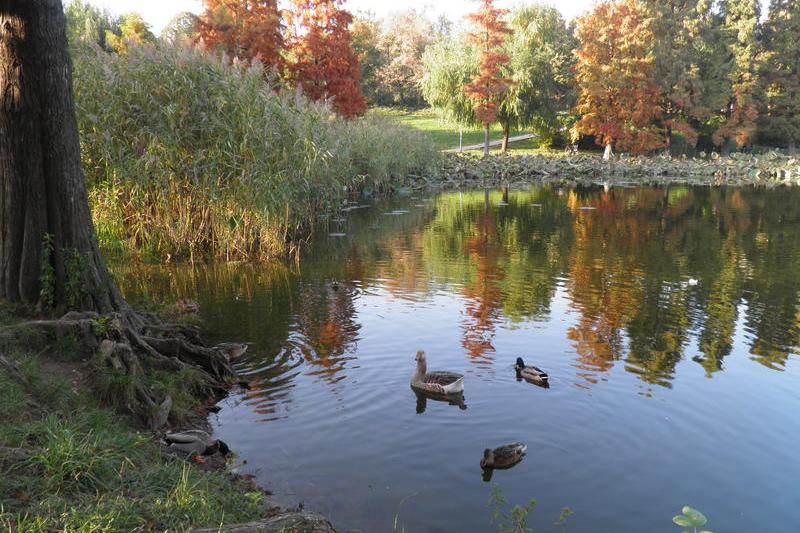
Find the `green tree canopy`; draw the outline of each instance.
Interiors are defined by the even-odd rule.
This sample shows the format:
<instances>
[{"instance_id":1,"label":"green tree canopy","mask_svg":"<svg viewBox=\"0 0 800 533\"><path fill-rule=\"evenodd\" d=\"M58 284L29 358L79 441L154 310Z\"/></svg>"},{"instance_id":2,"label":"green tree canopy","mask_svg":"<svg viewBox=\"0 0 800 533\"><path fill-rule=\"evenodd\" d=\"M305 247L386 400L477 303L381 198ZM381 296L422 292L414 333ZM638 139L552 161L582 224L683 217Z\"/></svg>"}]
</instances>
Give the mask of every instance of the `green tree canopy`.
<instances>
[{"instance_id":1,"label":"green tree canopy","mask_svg":"<svg viewBox=\"0 0 800 533\"><path fill-rule=\"evenodd\" d=\"M506 140L511 129L530 128L543 140L548 141L556 134L559 127L559 113L568 111L575 103L573 74L574 60L573 50L577 45L559 11L553 7L538 5L531 5L515 9L511 14L510 27L513 32L507 39L505 50L511 60L504 75L512 80L512 84L500 106L498 115Z\"/></svg>"},{"instance_id":2,"label":"green tree canopy","mask_svg":"<svg viewBox=\"0 0 800 533\"><path fill-rule=\"evenodd\" d=\"M796 146L800 141L800 0L773 0L770 6L769 16L764 29L764 40L765 56L762 65L766 104L765 113L762 119L762 127L771 141L787 145L793 154L796 150Z\"/></svg>"},{"instance_id":3,"label":"green tree canopy","mask_svg":"<svg viewBox=\"0 0 800 533\"><path fill-rule=\"evenodd\" d=\"M119 20L106 10L102 10L84 0L74 0L65 7L68 40L70 45L85 44L95 44L105 49L110 49L106 39L107 32L119 34Z\"/></svg>"},{"instance_id":4,"label":"green tree canopy","mask_svg":"<svg viewBox=\"0 0 800 533\"><path fill-rule=\"evenodd\" d=\"M431 45L427 48L422 58L425 73L420 84L424 98L433 108L440 112L445 119L461 125L478 125L472 103L464 91L464 87L472 80L478 71L478 52L476 47L456 38L445 38Z\"/></svg>"},{"instance_id":5,"label":"green tree canopy","mask_svg":"<svg viewBox=\"0 0 800 533\"><path fill-rule=\"evenodd\" d=\"M120 34L116 34L109 30L106 31L106 40L111 48L119 53L124 53L131 44L142 44L148 42L155 42L156 39L149 26L138 13L130 13L122 16L119 28Z\"/></svg>"}]
</instances>

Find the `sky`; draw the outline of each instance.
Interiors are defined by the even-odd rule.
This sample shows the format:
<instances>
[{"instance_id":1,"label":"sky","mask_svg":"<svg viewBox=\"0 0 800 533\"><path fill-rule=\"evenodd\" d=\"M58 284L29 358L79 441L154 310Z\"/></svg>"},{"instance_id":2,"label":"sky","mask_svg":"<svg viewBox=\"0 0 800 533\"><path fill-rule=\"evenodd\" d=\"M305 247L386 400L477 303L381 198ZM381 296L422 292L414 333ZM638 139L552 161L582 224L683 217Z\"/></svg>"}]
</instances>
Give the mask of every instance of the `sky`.
<instances>
[{"instance_id":1,"label":"sky","mask_svg":"<svg viewBox=\"0 0 800 533\"><path fill-rule=\"evenodd\" d=\"M458 20L475 9L475 3L468 0L409 0L346 0L345 7L355 13L362 11L370 11L379 17L383 17L393 12L414 8L426 14L429 18L434 19L440 14L445 14L452 20ZM151 26L156 34L177 14L184 11L199 13L202 9L202 2L198 0L89 0L92 4L109 9L113 13L120 14L134 11L140 13ZM562 0L550 2L564 14L565 18L570 19L590 9L596 0L576 0L566 1ZM506 9L525 2L518 0L497 0L497 5Z\"/></svg>"}]
</instances>

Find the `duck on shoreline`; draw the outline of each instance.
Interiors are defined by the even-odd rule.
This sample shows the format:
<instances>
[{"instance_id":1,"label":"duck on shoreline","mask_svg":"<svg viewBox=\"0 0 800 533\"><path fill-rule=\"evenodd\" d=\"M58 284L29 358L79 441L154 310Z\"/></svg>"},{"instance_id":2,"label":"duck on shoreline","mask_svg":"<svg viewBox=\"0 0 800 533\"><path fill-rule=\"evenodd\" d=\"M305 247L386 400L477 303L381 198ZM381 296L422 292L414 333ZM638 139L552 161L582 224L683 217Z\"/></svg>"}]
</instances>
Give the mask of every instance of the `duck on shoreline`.
<instances>
[{"instance_id":1,"label":"duck on shoreline","mask_svg":"<svg viewBox=\"0 0 800 533\"><path fill-rule=\"evenodd\" d=\"M209 434L202 430L193 429L174 433L169 433L164 436L164 440L169 446L170 450L178 451L195 456L208 456L220 453L224 456L230 455L230 449L226 443L220 440L214 438Z\"/></svg>"},{"instance_id":2,"label":"duck on shoreline","mask_svg":"<svg viewBox=\"0 0 800 533\"><path fill-rule=\"evenodd\" d=\"M427 365L425 351L418 351L415 358L417 365L416 370L412 376L411 381L412 388L436 394L452 395L463 393L464 387L464 378L463 374L439 371L433 372L427 372Z\"/></svg>"}]
</instances>

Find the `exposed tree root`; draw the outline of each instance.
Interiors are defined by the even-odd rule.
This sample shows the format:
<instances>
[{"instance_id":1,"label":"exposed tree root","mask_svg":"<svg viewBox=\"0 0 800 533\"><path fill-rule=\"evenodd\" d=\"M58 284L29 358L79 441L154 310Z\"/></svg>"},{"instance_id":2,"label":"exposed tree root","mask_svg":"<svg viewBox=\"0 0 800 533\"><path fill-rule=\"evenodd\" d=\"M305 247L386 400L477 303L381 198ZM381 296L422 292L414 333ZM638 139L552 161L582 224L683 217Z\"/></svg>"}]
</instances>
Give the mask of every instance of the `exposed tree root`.
<instances>
[{"instance_id":1,"label":"exposed tree root","mask_svg":"<svg viewBox=\"0 0 800 533\"><path fill-rule=\"evenodd\" d=\"M232 381L233 373L231 365L223 353L205 346L197 329L182 325L166 325L153 316L128 311L103 315L91 312L81 313L71 312L56 320L39 320L20 323L0 329L0 346L22 345L27 348L51 352L52 357L65 356L93 362L97 376L113 403L135 416L155 430L167 424L173 405L173 400L168 393L155 391L150 376L152 371L191 372L193 376L192 391L206 397L222 397ZM0 365L5 367L7 360L0 357Z\"/></svg>"}]
</instances>

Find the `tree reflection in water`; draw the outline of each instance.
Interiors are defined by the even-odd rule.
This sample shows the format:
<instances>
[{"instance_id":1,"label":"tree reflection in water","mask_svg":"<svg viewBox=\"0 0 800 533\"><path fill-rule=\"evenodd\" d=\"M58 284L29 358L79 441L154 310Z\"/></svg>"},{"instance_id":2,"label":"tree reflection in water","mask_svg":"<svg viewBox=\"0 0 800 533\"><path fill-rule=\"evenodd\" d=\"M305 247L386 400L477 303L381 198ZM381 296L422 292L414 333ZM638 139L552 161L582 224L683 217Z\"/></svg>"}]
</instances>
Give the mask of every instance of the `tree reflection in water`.
<instances>
[{"instance_id":1,"label":"tree reflection in water","mask_svg":"<svg viewBox=\"0 0 800 533\"><path fill-rule=\"evenodd\" d=\"M577 376L593 387L620 363L648 385L671 387L677 363L688 358L699 364L709 378L723 370L739 330L755 362L780 371L800 344L800 268L800 190L700 188L674 186L665 188L558 189L541 186L525 192L461 192L441 194L426 207L412 208L419 200L408 200L409 215L385 217L386 206L351 213L347 239L324 241L308 252L300 267L249 265L153 267L117 264L114 271L127 296L169 304L184 296L199 299L203 323L213 339L255 342L240 368L254 383L246 398L265 417L281 416L281 404L290 401L294 379L303 374L333 385L345 379L357 356L364 312L380 314L381 309L360 310L359 299L367 293L413 305L429 305L435 295L446 293L454 304L442 310L442 321L460 305L459 334L464 355L480 371L495 365L498 329L553 321L553 305L559 298L568 304L566 337ZM340 280L338 290L329 281Z\"/></svg>"}]
</instances>

